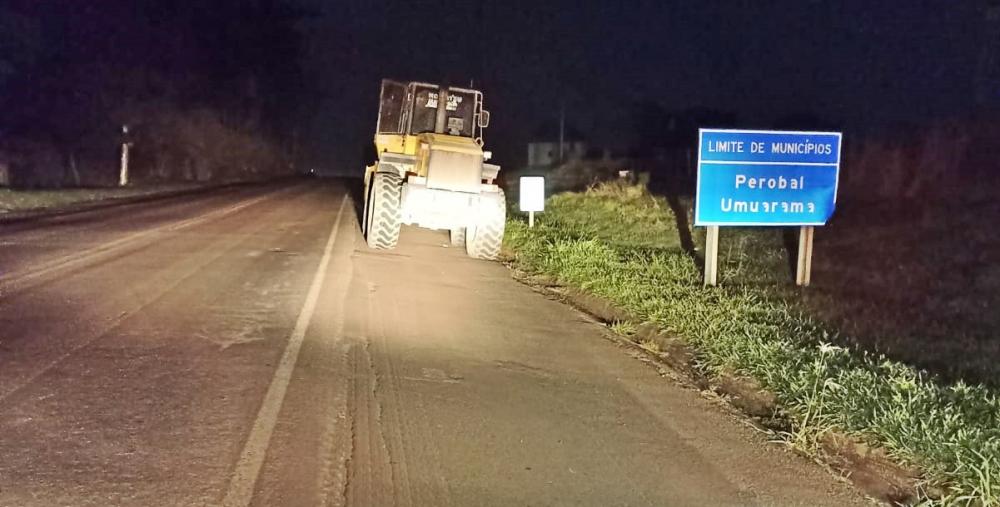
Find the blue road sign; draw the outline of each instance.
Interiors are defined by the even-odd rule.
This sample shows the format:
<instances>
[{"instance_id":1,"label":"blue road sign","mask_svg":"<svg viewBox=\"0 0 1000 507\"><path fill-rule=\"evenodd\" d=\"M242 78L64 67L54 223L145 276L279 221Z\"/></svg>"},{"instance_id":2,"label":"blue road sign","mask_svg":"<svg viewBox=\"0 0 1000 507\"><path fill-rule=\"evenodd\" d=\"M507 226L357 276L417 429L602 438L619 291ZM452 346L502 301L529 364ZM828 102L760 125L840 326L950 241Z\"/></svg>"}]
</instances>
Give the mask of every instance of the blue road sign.
<instances>
[{"instance_id":1,"label":"blue road sign","mask_svg":"<svg viewBox=\"0 0 1000 507\"><path fill-rule=\"evenodd\" d=\"M834 211L840 163L841 132L806 132L700 129L695 225L824 225Z\"/></svg>"}]
</instances>

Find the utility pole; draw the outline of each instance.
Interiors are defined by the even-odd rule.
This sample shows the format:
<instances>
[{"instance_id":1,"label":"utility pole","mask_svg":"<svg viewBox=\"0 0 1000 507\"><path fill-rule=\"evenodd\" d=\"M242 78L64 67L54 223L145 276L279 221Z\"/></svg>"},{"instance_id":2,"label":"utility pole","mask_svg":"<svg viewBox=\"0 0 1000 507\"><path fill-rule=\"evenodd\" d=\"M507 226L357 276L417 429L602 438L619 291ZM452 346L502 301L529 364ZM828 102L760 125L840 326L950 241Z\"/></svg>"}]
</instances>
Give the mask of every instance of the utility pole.
<instances>
[{"instance_id":1,"label":"utility pole","mask_svg":"<svg viewBox=\"0 0 1000 507\"><path fill-rule=\"evenodd\" d=\"M474 80L477 79L482 83L487 83L488 80L485 74L486 68L486 63L485 48L491 47L486 39L490 33L485 26L485 6L486 2L475 2L473 15L475 18L475 31L471 36L473 41L469 46L476 53L472 55L471 61L476 62L474 71L475 75L470 82L470 88L475 89Z\"/></svg>"},{"instance_id":2,"label":"utility pole","mask_svg":"<svg viewBox=\"0 0 1000 507\"><path fill-rule=\"evenodd\" d=\"M1000 66L997 60L1000 47L1000 1L989 0L984 13L984 39L980 41L978 60L974 80L975 96L975 105L980 106L996 106L997 89L1000 84Z\"/></svg>"},{"instance_id":3,"label":"utility pole","mask_svg":"<svg viewBox=\"0 0 1000 507\"><path fill-rule=\"evenodd\" d=\"M564 152L565 130L565 103L566 102L562 101L560 110L559 133L558 163L561 165L564 159Z\"/></svg>"}]
</instances>

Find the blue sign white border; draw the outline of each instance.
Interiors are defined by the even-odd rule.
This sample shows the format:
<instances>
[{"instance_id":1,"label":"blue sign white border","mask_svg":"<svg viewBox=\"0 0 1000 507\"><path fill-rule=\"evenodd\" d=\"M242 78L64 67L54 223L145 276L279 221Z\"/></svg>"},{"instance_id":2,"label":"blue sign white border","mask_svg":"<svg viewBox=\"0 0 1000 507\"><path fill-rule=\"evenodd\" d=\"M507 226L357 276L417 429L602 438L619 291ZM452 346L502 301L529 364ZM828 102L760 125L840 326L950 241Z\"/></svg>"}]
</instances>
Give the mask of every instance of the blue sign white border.
<instances>
[{"instance_id":1,"label":"blue sign white border","mask_svg":"<svg viewBox=\"0 0 1000 507\"><path fill-rule=\"evenodd\" d=\"M702 161L702 145L704 133L720 132L729 133L764 134L830 135L834 135L838 138L836 170L833 202L836 206L839 184L842 144L842 132L765 130L709 128L699 128L697 149L698 153L696 169L695 220L695 226L729 226L738 227L767 226L771 227L780 226L823 226L826 222L806 222L786 223L764 222L742 222L738 223L724 222L702 222L699 218L700 207L697 201L701 194L701 186L702 164L724 164L733 162L719 161ZM828 166L832 164L820 163L780 162L740 162L740 164L751 165L773 165Z\"/></svg>"}]
</instances>

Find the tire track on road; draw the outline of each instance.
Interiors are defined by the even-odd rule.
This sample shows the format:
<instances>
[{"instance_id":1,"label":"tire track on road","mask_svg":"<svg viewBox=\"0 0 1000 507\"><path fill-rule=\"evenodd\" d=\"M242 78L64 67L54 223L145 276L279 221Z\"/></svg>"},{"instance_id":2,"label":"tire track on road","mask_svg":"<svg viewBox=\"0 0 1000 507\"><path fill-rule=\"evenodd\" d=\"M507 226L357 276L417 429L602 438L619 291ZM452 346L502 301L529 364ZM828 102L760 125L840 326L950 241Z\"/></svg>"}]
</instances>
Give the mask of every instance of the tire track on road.
<instances>
[{"instance_id":1,"label":"tire track on road","mask_svg":"<svg viewBox=\"0 0 1000 507\"><path fill-rule=\"evenodd\" d=\"M265 396L239 459L234 469L229 487L221 505L225 507L245 507L252 501L255 485L260 473L281 408L298 359L299 353L318 301L332 255L333 248L350 198L344 198L337 212L335 220L304 304ZM340 298L346 297L346 284L344 285L344 295Z\"/></svg>"},{"instance_id":2,"label":"tire track on road","mask_svg":"<svg viewBox=\"0 0 1000 507\"><path fill-rule=\"evenodd\" d=\"M330 407L319 445L319 469L316 474L317 494L315 505L326 507L344 507L347 503L347 495L349 476L349 465L354 449L354 419L350 408L354 403L356 354L358 345L347 337L356 330L347 327L347 314L356 311L357 302L348 300L349 291L355 276L353 253L357 236L356 232L342 243L343 252L338 252L342 257L333 262L338 266L337 277L330 291L338 300L332 316L335 320L332 337L322 335L317 338L334 341L329 345L333 350L331 371L337 372L338 377L325 379L331 388ZM354 215L348 214L352 227L348 230L358 231L356 221L350 219Z\"/></svg>"},{"instance_id":3,"label":"tire track on road","mask_svg":"<svg viewBox=\"0 0 1000 507\"><path fill-rule=\"evenodd\" d=\"M452 504L449 487L440 467L440 456L433 441L433 434L425 422L425 410L417 395L407 399L411 406L404 406L404 394L399 365L393 355L393 342L404 336L400 328L402 322L396 298L389 292L380 291L377 285L363 273L358 278L364 292L364 301L358 302L360 326L359 343L355 345L352 385L353 396L349 414L355 418L352 437L353 449L348 462L348 476L351 480L345 496L347 505L391 505L400 506L427 505L446 506Z\"/></svg>"},{"instance_id":4,"label":"tire track on road","mask_svg":"<svg viewBox=\"0 0 1000 507\"><path fill-rule=\"evenodd\" d=\"M397 505L414 506L414 492L410 477L409 464L410 460L407 455L405 438L408 434L405 416L401 412L400 387L398 374L392 360L387 341L387 320L395 321L398 317L396 300L379 303L377 299L379 295L374 284L370 284L368 301L370 309L369 316L375 315L375 309L383 308L382 317L376 321L370 320L374 325L369 337L373 344L375 351L374 363L375 375L383 377L380 390L375 394L383 413L380 430L387 444L388 463L393 477L393 491ZM433 505L442 505L442 502L433 502ZM393 319L385 319L390 315Z\"/></svg>"},{"instance_id":5,"label":"tire track on road","mask_svg":"<svg viewBox=\"0 0 1000 507\"><path fill-rule=\"evenodd\" d=\"M328 421L328 425L321 438L319 447L321 468L317 476L318 505L325 507L342 507L346 504L347 468L352 452L351 438L353 419L348 410L351 382L346 378L341 382L334 382L334 391L330 399L333 408ZM352 345L342 341L337 347L334 353L337 366L335 370L347 374L350 370ZM343 315L343 306L340 314Z\"/></svg>"},{"instance_id":6,"label":"tire track on road","mask_svg":"<svg viewBox=\"0 0 1000 507\"><path fill-rule=\"evenodd\" d=\"M344 497L347 505L375 505L386 506L395 504L394 499L393 477L387 445L381 430L382 409L376 397L379 381L374 366L370 342L364 340L354 346L352 379L351 386L351 402L348 407L352 418L351 450L347 471L348 482Z\"/></svg>"},{"instance_id":7,"label":"tire track on road","mask_svg":"<svg viewBox=\"0 0 1000 507\"><path fill-rule=\"evenodd\" d=\"M404 321L399 309L401 305L394 299L384 305L390 309L392 319L381 319L381 330L379 334L385 371L389 379L387 383L391 388L387 395L391 396L396 428L394 432L395 442L401 455L398 466L408 475L407 462L420 464L433 485L429 485L423 480L414 481L420 488L410 492L417 497L416 505L424 505L449 506L453 504L448 480L441 468L441 457L430 426L426 424L427 419L426 408L420 394L415 392L408 400L414 413L407 417L403 405L402 384L397 363L390 351L389 335L401 340L403 332L399 325ZM409 453L405 453L407 448L411 449ZM408 460L406 454L410 454Z\"/></svg>"}]
</instances>

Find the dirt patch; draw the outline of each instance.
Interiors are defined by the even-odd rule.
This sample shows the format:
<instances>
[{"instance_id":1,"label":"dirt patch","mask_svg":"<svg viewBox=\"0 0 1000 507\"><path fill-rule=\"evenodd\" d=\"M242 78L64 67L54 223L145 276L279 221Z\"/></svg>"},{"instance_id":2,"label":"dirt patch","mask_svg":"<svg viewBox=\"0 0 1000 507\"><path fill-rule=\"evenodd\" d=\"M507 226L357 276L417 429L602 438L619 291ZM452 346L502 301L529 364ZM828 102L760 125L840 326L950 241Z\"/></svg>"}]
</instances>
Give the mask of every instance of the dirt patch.
<instances>
[{"instance_id":1,"label":"dirt patch","mask_svg":"<svg viewBox=\"0 0 1000 507\"><path fill-rule=\"evenodd\" d=\"M695 355L693 350L678 338L664 333L655 325L646 322L636 327L635 334L630 338L634 343L642 345L654 352L657 359L694 380L700 377L695 366ZM700 382L698 387L707 388L707 382Z\"/></svg>"},{"instance_id":2,"label":"dirt patch","mask_svg":"<svg viewBox=\"0 0 1000 507\"><path fill-rule=\"evenodd\" d=\"M888 456L882 448L873 447L858 439L834 432L828 432L823 438L821 442L829 464L836 469L850 473L851 481L861 490L873 497L895 505L907 505L916 500L916 490L920 475L917 470L903 466Z\"/></svg>"},{"instance_id":3,"label":"dirt patch","mask_svg":"<svg viewBox=\"0 0 1000 507\"><path fill-rule=\"evenodd\" d=\"M606 324L612 324L620 322L636 322L636 318L623 310L613 305L608 301L573 288L555 287L549 287L549 289L561 295L565 300L573 306L596 318Z\"/></svg>"},{"instance_id":4,"label":"dirt patch","mask_svg":"<svg viewBox=\"0 0 1000 507\"><path fill-rule=\"evenodd\" d=\"M761 387L755 380L729 373L723 373L715 377L716 390L722 394L726 395L728 401L743 412L753 417L768 421L777 417L779 410L775 396Z\"/></svg>"}]
</instances>

